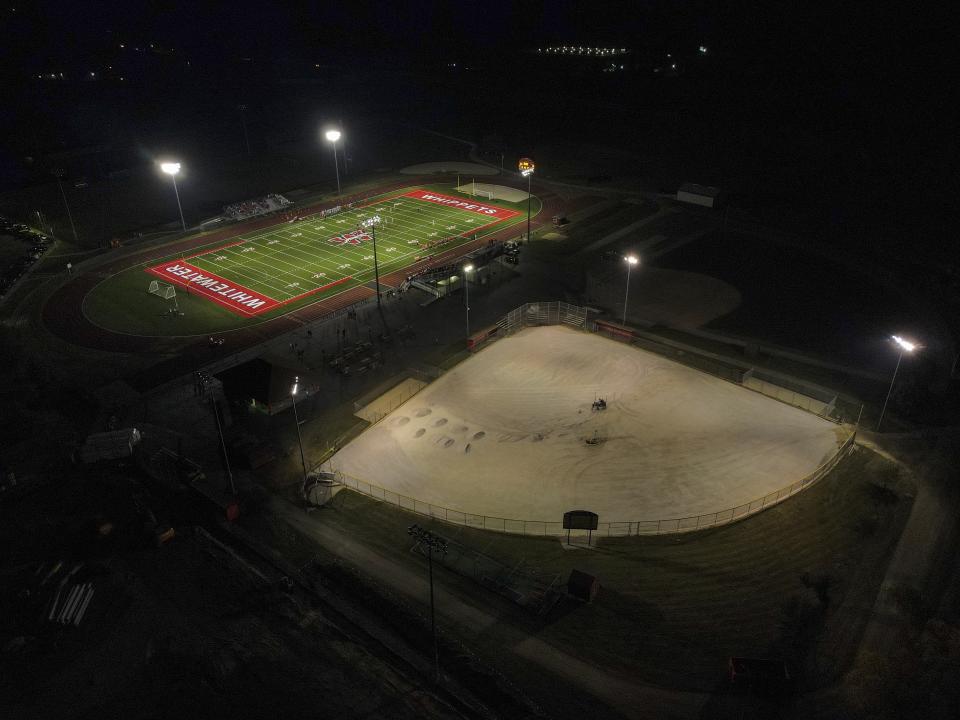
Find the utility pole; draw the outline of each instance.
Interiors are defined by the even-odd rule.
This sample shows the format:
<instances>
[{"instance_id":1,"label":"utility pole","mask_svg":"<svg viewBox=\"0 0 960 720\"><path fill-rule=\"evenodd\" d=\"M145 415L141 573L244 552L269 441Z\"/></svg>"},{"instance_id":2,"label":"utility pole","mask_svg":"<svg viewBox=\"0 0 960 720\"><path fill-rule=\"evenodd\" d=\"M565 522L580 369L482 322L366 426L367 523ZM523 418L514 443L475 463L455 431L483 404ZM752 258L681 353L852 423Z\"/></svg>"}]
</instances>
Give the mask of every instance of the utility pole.
<instances>
[{"instance_id":1,"label":"utility pole","mask_svg":"<svg viewBox=\"0 0 960 720\"><path fill-rule=\"evenodd\" d=\"M433 576L432 567L432 556L434 551L444 554L447 552L447 542L442 538L415 524L408 527L408 534L415 538L419 544L427 545L428 553L429 582L430 592L431 630L433 639L434 651L435 681L439 682L440 677L439 654L438 642L436 632Z\"/></svg>"},{"instance_id":2,"label":"utility pole","mask_svg":"<svg viewBox=\"0 0 960 720\"><path fill-rule=\"evenodd\" d=\"M56 169L52 173L56 179L61 193L74 239L75 243L79 244L78 237L70 209L62 184L62 178L65 172L61 169Z\"/></svg>"}]
</instances>

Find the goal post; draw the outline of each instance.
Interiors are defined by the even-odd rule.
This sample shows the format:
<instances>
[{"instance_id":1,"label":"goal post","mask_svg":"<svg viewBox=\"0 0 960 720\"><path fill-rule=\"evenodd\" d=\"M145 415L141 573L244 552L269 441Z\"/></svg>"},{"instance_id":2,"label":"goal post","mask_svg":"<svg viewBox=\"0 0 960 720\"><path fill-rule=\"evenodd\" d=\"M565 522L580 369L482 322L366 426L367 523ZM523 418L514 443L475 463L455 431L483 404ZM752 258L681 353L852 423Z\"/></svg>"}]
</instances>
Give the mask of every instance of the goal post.
<instances>
[{"instance_id":1,"label":"goal post","mask_svg":"<svg viewBox=\"0 0 960 720\"><path fill-rule=\"evenodd\" d=\"M162 283L156 280L151 280L148 286L148 293L155 295L165 300L173 300L173 310L178 312L178 306L175 288L172 284Z\"/></svg>"}]
</instances>

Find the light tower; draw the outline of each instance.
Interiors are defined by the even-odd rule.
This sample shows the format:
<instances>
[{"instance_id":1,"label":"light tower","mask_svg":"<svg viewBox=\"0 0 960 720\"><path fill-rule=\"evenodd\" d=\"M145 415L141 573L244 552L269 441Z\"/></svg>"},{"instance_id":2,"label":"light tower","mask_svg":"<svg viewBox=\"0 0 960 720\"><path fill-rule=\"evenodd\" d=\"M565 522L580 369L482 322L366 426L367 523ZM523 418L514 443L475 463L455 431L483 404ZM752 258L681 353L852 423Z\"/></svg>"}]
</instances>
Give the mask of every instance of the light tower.
<instances>
[{"instance_id":1,"label":"light tower","mask_svg":"<svg viewBox=\"0 0 960 720\"><path fill-rule=\"evenodd\" d=\"M56 179L64 204L70 224L75 243L79 244L78 236L67 199L62 184L62 179L64 175L64 170L57 168L52 173Z\"/></svg>"},{"instance_id":2,"label":"light tower","mask_svg":"<svg viewBox=\"0 0 960 720\"><path fill-rule=\"evenodd\" d=\"M877 424L877 432L879 432L888 402L890 398L896 377L904 352L911 353L921 346L895 335L890 337L898 347L898 358L885 401Z\"/></svg>"},{"instance_id":3,"label":"light tower","mask_svg":"<svg viewBox=\"0 0 960 720\"><path fill-rule=\"evenodd\" d=\"M336 146L337 141L341 139L341 134L340 130L334 129L330 129L325 132L325 139L332 144L333 148L335 164L335 170L337 186L337 191L338 197L341 193Z\"/></svg>"},{"instance_id":4,"label":"light tower","mask_svg":"<svg viewBox=\"0 0 960 720\"><path fill-rule=\"evenodd\" d=\"M521 175L528 179L528 203L527 232L526 236L528 243L530 239L531 209L531 182L532 176L535 170L535 165L532 159L524 157L520 159L518 165Z\"/></svg>"},{"instance_id":5,"label":"light tower","mask_svg":"<svg viewBox=\"0 0 960 720\"><path fill-rule=\"evenodd\" d=\"M183 231L186 232L186 227L179 196L176 180L176 176L179 172L181 168L181 164L178 162L164 162L160 164L160 169L165 173L171 176L175 193Z\"/></svg>"},{"instance_id":6,"label":"light tower","mask_svg":"<svg viewBox=\"0 0 960 720\"><path fill-rule=\"evenodd\" d=\"M436 632L432 557L434 552L445 554L449 550L445 539L415 524L408 527L408 534L416 539L418 543L426 546L428 559L431 615L431 630L434 648L434 657L435 679L439 680L440 675L439 662L439 650Z\"/></svg>"},{"instance_id":7,"label":"light tower","mask_svg":"<svg viewBox=\"0 0 960 720\"><path fill-rule=\"evenodd\" d=\"M375 283L378 308L381 306L381 294L379 280L379 273L376 243L376 227L381 221L380 215L375 215L361 222L361 227L370 229L372 238L375 278Z\"/></svg>"},{"instance_id":8,"label":"light tower","mask_svg":"<svg viewBox=\"0 0 960 720\"><path fill-rule=\"evenodd\" d=\"M302 492L305 493L307 488L307 472L299 420L296 403L296 398L299 387L299 377L295 376L295 381L291 389L291 396L294 413L297 434L303 473L303 483Z\"/></svg>"},{"instance_id":9,"label":"light tower","mask_svg":"<svg viewBox=\"0 0 960 720\"><path fill-rule=\"evenodd\" d=\"M631 254L624 258L627 266L627 278L625 295L623 313L623 320L622 324L626 326L627 302L628 302L629 290L630 275L632 267L638 265L640 261L636 255Z\"/></svg>"},{"instance_id":10,"label":"light tower","mask_svg":"<svg viewBox=\"0 0 960 720\"><path fill-rule=\"evenodd\" d=\"M474 270L474 266L472 264L468 264L463 267L466 314L466 322L467 336L469 339L470 333L470 319L469 312L470 314L469 295L469 285L468 274Z\"/></svg>"}]
</instances>

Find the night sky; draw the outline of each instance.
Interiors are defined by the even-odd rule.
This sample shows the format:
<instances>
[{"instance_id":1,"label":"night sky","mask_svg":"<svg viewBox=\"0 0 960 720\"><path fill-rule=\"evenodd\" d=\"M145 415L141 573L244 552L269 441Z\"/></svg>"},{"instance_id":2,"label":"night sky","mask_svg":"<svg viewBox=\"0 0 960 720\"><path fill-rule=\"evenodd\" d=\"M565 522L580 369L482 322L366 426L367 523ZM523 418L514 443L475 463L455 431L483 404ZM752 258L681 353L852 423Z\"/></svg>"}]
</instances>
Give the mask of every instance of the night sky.
<instances>
[{"instance_id":1,"label":"night sky","mask_svg":"<svg viewBox=\"0 0 960 720\"><path fill-rule=\"evenodd\" d=\"M647 0L607 2L485 0L323 3L241 2L224 5L181 1L70 3L40 0L0 9L3 84L18 102L0 107L0 176L6 186L28 179L19 160L55 149L104 141L101 109L129 102L131 95L82 92L36 82L36 73L66 72L68 83L95 69L143 85L137 89L137 107L157 106L173 96L211 116L218 111L208 98L231 88L230 109L276 92L278 79L302 78L317 65L335 75L368 73L361 89L350 96L391 92L393 86L378 87L383 72L420 72L424 82L414 81L420 111L434 89L429 78L446 61L481 69L481 82L509 82L534 72L521 52L546 44L594 44L630 47L640 70L602 99L624 107L623 117L639 114L658 90L640 84L648 65L672 51L686 61L700 44L711 48L701 76L688 71L684 113L703 112L708 123L741 123L771 157L809 132L819 146L815 151L845 187L874 181L893 187L896 195L916 194L930 215L957 192L958 125L950 79L954 41L946 10L938 17L908 6L890 8L878 3L765 3ZM561 89L572 98L592 88L573 82ZM570 118L571 137L596 120ZM59 110L54 124L48 109L77 106L75 118ZM459 110L474 116L485 109L480 100ZM117 117L116 128L129 129L140 121ZM433 128L442 129L449 119L438 116ZM96 113L80 110L85 102L94 102ZM136 57L131 48L146 50L151 42L155 48ZM502 72L511 63L525 73Z\"/></svg>"}]
</instances>

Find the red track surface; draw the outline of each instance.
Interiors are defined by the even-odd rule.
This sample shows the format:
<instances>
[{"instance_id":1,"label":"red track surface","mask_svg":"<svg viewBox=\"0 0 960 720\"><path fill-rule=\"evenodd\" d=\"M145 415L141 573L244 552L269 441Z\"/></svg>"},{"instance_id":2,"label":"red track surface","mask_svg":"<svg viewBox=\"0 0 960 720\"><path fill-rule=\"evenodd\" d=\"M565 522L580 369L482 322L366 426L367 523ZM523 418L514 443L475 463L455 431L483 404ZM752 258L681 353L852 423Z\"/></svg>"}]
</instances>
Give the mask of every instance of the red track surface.
<instances>
[{"instance_id":1,"label":"red track surface","mask_svg":"<svg viewBox=\"0 0 960 720\"><path fill-rule=\"evenodd\" d=\"M103 279L132 266L181 254L195 253L198 246L216 243L259 229L281 224L283 220L272 217L248 222L202 236L189 238L132 254L88 273L81 274L63 285L47 301L42 310L42 321L49 330L70 343L112 352L131 353L171 352L171 338L127 335L106 330L91 323L82 312L83 299L92 288ZM148 388L220 357L235 353L307 323L312 322L374 295L374 291L362 285L254 326L222 334L225 344L212 351L205 338L184 338L179 341L178 357L155 366L146 377L130 378L135 385ZM408 275L448 263L470 251L494 242L515 237L519 231L515 225L473 242L447 251L382 277L381 285L398 286ZM564 201L553 192L542 192L543 207L532 227L540 227L563 207L568 212L585 203ZM436 177L411 177L364 193L363 197L409 186L436 182ZM330 205L326 203L307 207L305 212L316 212ZM342 199L340 204L346 204L363 198L355 196ZM497 179L498 184L525 184L507 179Z\"/></svg>"}]
</instances>

